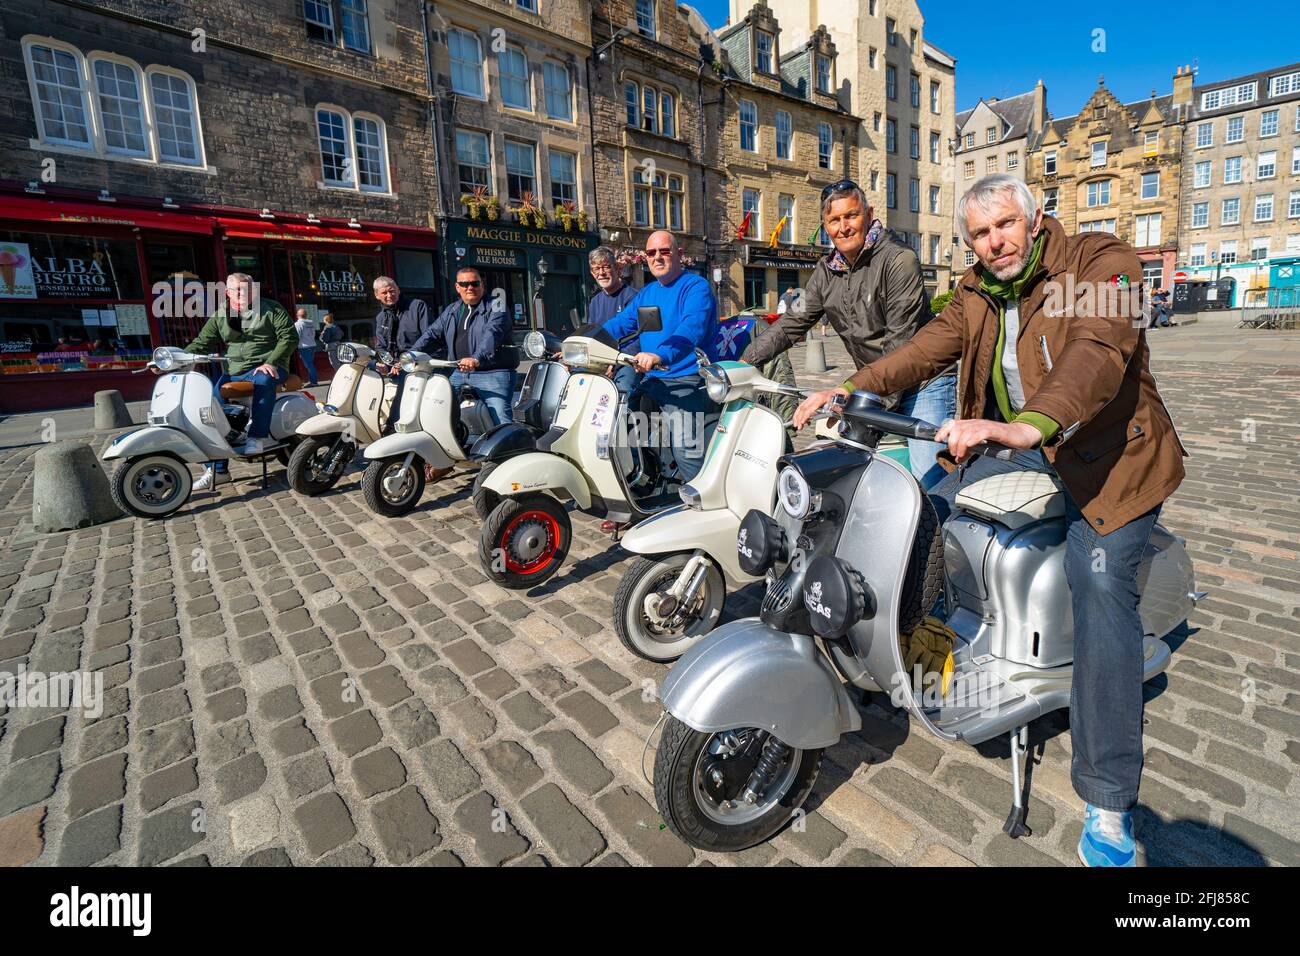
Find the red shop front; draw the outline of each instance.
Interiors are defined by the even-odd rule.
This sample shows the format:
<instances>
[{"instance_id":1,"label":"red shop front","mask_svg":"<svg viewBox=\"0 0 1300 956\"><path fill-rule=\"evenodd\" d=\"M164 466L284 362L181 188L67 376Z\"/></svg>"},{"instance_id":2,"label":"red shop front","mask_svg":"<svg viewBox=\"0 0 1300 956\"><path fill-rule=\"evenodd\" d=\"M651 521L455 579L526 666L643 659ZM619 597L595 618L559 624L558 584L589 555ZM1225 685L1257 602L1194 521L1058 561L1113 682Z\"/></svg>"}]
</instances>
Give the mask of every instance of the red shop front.
<instances>
[{"instance_id":1,"label":"red shop front","mask_svg":"<svg viewBox=\"0 0 1300 956\"><path fill-rule=\"evenodd\" d=\"M276 299L292 313L301 306L318 324L328 310L350 340L370 341L377 307L370 288L376 275L395 275L404 291L426 297L434 307L436 234L432 231L225 207L196 206L161 210L161 200L103 203L88 199L0 195L0 413L32 411L88 404L97 390L118 389L130 401L149 397L153 376L131 372L144 366L155 346L188 344L209 312L175 309L175 297L155 295L158 289L205 288L235 271L248 273L261 283L261 294ZM328 379L328 363L321 349L317 355L317 370Z\"/></svg>"}]
</instances>

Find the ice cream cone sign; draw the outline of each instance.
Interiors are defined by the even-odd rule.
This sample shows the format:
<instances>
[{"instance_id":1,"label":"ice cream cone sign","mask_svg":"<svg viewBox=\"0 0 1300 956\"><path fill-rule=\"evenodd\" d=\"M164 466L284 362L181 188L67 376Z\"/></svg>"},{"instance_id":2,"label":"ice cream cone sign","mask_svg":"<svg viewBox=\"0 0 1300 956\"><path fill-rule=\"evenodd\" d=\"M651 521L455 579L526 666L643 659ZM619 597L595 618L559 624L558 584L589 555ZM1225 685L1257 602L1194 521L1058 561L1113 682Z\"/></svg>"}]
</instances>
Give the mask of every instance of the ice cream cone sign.
<instances>
[{"instance_id":1,"label":"ice cream cone sign","mask_svg":"<svg viewBox=\"0 0 1300 956\"><path fill-rule=\"evenodd\" d=\"M30 269L24 267L28 266L29 258L26 252L27 247L14 244L0 244L0 296L17 297L34 297L30 273Z\"/></svg>"}]
</instances>

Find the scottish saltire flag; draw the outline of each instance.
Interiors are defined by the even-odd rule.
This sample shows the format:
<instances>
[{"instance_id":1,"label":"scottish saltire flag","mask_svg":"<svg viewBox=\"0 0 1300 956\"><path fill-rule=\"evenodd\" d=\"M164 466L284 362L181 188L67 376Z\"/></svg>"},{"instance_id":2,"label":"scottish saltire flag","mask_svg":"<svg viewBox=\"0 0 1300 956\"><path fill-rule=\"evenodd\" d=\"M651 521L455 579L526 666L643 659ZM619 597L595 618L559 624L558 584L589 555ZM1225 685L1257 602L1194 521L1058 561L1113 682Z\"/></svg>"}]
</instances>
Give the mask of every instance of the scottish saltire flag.
<instances>
[{"instance_id":1,"label":"scottish saltire flag","mask_svg":"<svg viewBox=\"0 0 1300 956\"><path fill-rule=\"evenodd\" d=\"M706 349L713 361L738 360L752 339L756 320L754 316L749 315L720 320L718 334L711 348Z\"/></svg>"}]
</instances>

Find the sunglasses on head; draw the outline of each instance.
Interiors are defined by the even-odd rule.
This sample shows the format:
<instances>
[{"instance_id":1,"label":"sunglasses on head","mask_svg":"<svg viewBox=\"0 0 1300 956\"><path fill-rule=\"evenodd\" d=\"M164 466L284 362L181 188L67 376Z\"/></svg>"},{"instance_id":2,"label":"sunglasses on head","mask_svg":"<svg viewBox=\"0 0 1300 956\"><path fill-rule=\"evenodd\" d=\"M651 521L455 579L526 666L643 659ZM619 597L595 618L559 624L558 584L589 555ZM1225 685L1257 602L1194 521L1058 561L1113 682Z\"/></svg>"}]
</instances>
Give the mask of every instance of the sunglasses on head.
<instances>
[{"instance_id":1,"label":"sunglasses on head","mask_svg":"<svg viewBox=\"0 0 1300 956\"><path fill-rule=\"evenodd\" d=\"M859 190L860 188L856 182L850 179L844 179L824 187L821 193L821 200L825 201L827 197L836 192L844 192L852 190Z\"/></svg>"},{"instance_id":2,"label":"sunglasses on head","mask_svg":"<svg viewBox=\"0 0 1300 956\"><path fill-rule=\"evenodd\" d=\"M481 281L477 280L463 281L457 280L457 286L461 288L476 288L481 286Z\"/></svg>"}]
</instances>

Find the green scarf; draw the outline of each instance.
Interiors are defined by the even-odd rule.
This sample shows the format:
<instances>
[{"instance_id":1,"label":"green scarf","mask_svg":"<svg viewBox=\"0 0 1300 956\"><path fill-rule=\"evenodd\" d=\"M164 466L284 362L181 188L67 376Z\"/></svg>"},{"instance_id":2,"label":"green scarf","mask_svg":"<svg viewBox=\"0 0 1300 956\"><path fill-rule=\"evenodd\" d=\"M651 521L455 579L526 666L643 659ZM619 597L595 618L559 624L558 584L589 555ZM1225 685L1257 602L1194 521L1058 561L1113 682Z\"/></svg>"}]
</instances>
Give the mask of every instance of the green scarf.
<instances>
[{"instance_id":1,"label":"green scarf","mask_svg":"<svg viewBox=\"0 0 1300 956\"><path fill-rule=\"evenodd\" d=\"M1059 424L1046 416L1035 413L1016 414L1011 407L1002 362L1006 341L1005 304L1010 301L1019 302L1022 290L1036 271L1041 260L1046 234L1043 230L1034 241L1028 261L1019 274L1009 279L999 280L982 267L981 271L980 288L999 302L999 329L991 375L994 398L1004 422L1026 421L1038 428L1044 434L1044 441L1050 439L1059 429Z\"/></svg>"}]
</instances>

